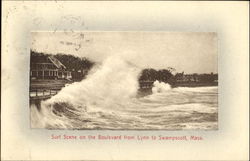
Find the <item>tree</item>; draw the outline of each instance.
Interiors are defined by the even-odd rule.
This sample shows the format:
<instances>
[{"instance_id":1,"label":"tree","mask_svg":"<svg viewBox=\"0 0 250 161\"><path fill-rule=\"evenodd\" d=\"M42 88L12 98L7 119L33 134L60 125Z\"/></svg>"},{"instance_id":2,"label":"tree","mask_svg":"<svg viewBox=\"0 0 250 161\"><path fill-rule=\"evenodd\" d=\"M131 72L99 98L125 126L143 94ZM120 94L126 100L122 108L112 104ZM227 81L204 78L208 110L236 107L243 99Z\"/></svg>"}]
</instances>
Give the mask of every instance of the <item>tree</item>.
<instances>
[{"instance_id":1,"label":"tree","mask_svg":"<svg viewBox=\"0 0 250 161\"><path fill-rule=\"evenodd\" d=\"M141 75L140 73L139 81L156 81L156 80L167 83L172 82L171 77L172 79L173 75L170 71L166 69L158 70L158 71L154 69L150 68L148 69L146 69L142 70Z\"/></svg>"}]
</instances>

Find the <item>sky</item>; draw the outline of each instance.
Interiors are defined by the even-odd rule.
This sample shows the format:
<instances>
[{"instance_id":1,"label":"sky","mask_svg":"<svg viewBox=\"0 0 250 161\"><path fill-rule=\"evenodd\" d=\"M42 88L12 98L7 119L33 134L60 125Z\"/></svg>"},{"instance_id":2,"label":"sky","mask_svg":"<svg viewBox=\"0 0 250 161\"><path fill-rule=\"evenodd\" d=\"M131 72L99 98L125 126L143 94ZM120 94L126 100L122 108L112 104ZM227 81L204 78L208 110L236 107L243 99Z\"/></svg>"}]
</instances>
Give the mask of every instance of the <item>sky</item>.
<instances>
[{"instance_id":1,"label":"sky","mask_svg":"<svg viewBox=\"0 0 250 161\"><path fill-rule=\"evenodd\" d=\"M40 52L52 54L62 53L75 55L81 57L85 57L95 62L103 62L107 57L117 56L141 68L147 68L164 69L170 67L175 68L176 72L193 73L217 73L217 34L213 32L31 32L31 49Z\"/></svg>"}]
</instances>

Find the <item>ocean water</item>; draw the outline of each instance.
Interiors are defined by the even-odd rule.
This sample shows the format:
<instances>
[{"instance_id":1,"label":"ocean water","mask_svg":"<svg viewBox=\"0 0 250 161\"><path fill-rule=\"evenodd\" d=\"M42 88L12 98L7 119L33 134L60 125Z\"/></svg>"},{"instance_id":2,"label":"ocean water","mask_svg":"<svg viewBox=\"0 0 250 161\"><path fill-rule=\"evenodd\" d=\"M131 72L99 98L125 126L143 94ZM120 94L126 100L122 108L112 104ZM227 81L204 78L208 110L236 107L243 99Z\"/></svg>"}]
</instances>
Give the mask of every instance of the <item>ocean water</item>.
<instances>
[{"instance_id":1,"label":"ocean water","mask_svg":"<svg viewBox=\"0 0 250 161\"><path fill-rule=\"evenodd\" d=\"M218 129L218 87L183 87L171 88L170 85L156 81L151 93L143 95L138 94L138 77L141 70L130 63L116 57L112 57L104 61L102 65L98 66L91 71L87 78L80 82L74 83L63 88L58 94L47 100L39 103L30 103L31 117L31 128L61 129L106 129L129 130L184 130L188 129L193 130L199 129L210 130L214 130Z\"/></svg>"}]
</instances>

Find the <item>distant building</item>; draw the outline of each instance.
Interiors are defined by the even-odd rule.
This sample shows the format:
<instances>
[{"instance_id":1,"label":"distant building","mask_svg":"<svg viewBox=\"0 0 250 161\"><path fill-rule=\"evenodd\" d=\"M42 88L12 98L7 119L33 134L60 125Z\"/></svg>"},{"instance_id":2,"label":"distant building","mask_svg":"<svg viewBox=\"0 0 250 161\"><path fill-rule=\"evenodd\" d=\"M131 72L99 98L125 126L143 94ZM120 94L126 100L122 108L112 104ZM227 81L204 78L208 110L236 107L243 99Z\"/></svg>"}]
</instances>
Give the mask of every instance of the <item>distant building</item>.
<instances>
[{"instance_id":1,"label":"distant building","mask_svg":"<svg viewBox=\"0 0 250 161\"><path fill-rule=\"evenodd\" d=\"M52 56L48 56L43 59L36 59L36 61L35 62L31 62L30 71L30 75L31 79L72 79L71 72L66 69L66 68L59 60Z\"/></svg>"},{"instance_id":2,"label":"distant building","mask_svg":"<svg viewBox=\"0 0 250 161\"><path fill-rule=\"evenodd\" d=\"M177 82L218 82L218 74L212 74L214 73L208 74L195 74L197 73L191 74L184 74L184 72L180 73L177 73L175 76L176 83Z\"/></svg>"}]
</instances>

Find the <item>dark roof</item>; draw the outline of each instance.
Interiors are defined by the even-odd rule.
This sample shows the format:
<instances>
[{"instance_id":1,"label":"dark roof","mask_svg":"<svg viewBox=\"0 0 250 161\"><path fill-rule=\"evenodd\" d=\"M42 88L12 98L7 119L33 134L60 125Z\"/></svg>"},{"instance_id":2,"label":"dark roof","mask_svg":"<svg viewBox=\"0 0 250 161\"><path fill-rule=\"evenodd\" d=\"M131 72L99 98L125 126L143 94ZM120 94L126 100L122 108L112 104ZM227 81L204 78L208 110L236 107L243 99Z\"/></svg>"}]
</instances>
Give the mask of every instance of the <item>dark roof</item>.
<instances>
[{"instance_id":1,"label":"dark roof","mask_svg":"<svg viewBox=\"0 0 250 161\"><path fill-rule=\"evenodd\" d=\"M61 63L58 59L53 56L44 55L38 56L32 56L31 54L31 64L41 64L48 63L53 64L56 68L65 69L66 69L66 66Z\"/></svg>"},{"instance_id":2,"label":"dark roof","mask_svg":"<svg viewBox=\"0 0 250 161\"><path fill-rule=\"evenodd\" d=\"M66 68L58 59L53 56L49 56L48 59L58 68L62 68L66 69Z\"/></svg>"}]
</instances>

